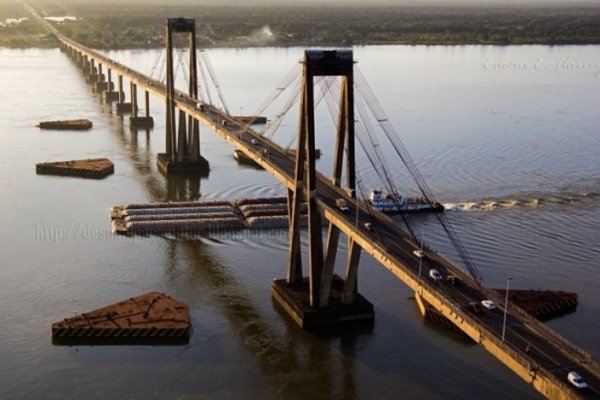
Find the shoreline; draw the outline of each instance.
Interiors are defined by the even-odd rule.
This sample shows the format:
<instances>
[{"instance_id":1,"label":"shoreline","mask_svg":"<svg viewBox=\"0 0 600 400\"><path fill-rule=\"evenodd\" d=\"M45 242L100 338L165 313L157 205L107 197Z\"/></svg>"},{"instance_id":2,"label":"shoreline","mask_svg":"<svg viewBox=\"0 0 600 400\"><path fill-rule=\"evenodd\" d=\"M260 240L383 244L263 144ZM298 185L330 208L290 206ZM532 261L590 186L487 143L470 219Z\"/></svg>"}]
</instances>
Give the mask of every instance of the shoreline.
<instances>
[{"instance_id":1,"label":"shoreline","mask_svg":"<svg viewBox=\"0 0 600 400\"><path fill-rule=\"evenodd\" d=\"M411 7L393 6L385 7L287 6L261 7L235 6L211 6L200 9L196 6L182 5L170 11L173 16L179 15L196 18L197 42L204 48L293 47L339 47L393 45L438 45L442 46L465 45L575 45L600 44L600 6L524 7ZM104 5L80 4L66 8L56 4L44 10L44 15L70 15L70 20L54 17L45 21L62 34L90 48L107 50L128 49L151 49L164 47L164 6L148 5L140 12L139 6L133 3L122 3L120 15L113 15ZM42 23L30 18L31 12L17 3L0 4L0 15L24 20L11 25L0 23L0 48L50 48L58 46L58 42Z\"/></svg>"}]
</instances>

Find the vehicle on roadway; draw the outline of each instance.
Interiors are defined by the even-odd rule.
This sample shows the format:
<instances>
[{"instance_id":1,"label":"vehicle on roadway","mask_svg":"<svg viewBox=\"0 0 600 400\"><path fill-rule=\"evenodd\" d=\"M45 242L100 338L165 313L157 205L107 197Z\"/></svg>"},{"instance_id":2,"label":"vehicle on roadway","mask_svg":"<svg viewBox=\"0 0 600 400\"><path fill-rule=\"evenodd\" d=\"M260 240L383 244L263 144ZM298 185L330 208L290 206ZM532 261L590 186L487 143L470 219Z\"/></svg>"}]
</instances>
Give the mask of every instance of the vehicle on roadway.
<instances>
[{"instance_id":1,"label":"vehicle on roadway","mask_svg":"<svg viewBox=\"0 0 600 400\"><path fill-rule=\"evenodd\" d=\"M423 250L415 250L414 249L413 254L419 258L423 258L424 257L424 253Z\"/></svg>"},{"instance_id":2,"label":"vehicle on roadway","mask_svg":"<svg viewBox=\"0 0 600 400\"><path fill-rule=\"evenodd\" d=\"M437 270L437 269L433 268L429 270L429 275L434 281L438 282L442 280L443 278L442 274Z\"/></svg>"},{"instance_id":3,"label":"vehicle on roadway","mask_svg":"<svg viewBox=\"0 0 600 400\"><path fill-rule=\"evenodd\" d=\"M252 139L251 142L253 145L257 145L258 143L257 139Z\"/></svg>"},{"instance_id":4,"label":"vehicle on roadway","mask_svg":"<svg viewBox=\"0 0 600 400\"><path fill-rule=\"evenodd\" d=\"M496 304L491 300L482 300L481 302L482 306L489 310L493 310L496 309Z\"/></svg>"},{"instance_id":5,"label":"vehicle on roadway","mask_svg":"<svg viewBox=\"0 0 600 400\"><path fill-rule=\"evenodd\" d=\"M339 198L335 200L335 204L338 209L343 212L348 212L349 210L349 209L345 200L346 199Z\"/></svg>"},{"instance_id":6,"label":"vehicle on roadway","mask_svg":"<svg viewBox=\"0 0 600 400\"><path fill-rule=\"evenodd\" d=\"M570 371L567 376L568 381L577 388L582 389L587 387L587 384L583 379L578 373L574 371Z\"/></svg>"},{"instance_id":7,"label":"vehicle on roadway","mask_svg":"<svg viewBox=\"0 0 600 400\"><path fill-rule=\"evenodd\" d=\"M482 310L480 304L476 302L470 302L467 306L467 308L473 312L473 313L478 314L482 312Z\"/></svg>"},{"instance_id":8,"label":"vehicle on roadway","mask_svg":"<svg viewBox=\"0 0 600 400\"><path fill-rule=\"evenodd\" d=\"M364 227L367 231L372 232L374 231L373 224L370 222L366 222L365 224L364 222Z\"/></svg>"}]
</instances>

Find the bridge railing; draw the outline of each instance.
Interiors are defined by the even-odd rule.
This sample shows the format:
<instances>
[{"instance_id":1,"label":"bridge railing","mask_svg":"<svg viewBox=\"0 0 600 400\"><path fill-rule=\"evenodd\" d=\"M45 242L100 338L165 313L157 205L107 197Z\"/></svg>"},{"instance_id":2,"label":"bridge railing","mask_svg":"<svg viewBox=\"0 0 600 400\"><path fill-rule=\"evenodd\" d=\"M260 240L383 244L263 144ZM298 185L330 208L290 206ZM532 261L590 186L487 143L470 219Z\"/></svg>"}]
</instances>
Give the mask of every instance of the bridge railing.
<instances>
[{"instance_id":1,"label":"bridge railing","mask_svg":"<svg viewBox=\"0 0 600 400\"><path fill-rule=\"evenodd\" d=\"M558 379L553 375L541 367L532 359L524 355L521 349L516 349L506 341L502 341L501 336L497 333L493 331L481 328L481 324L474 319L471 315L463 311L463 306L446 295L442 292L438 291L434 285L428 281L421 279L419 284L423 287L433 296L438 297L440 301L453 308L452 312L458 317L463 320L469 325L476 328L480 336L491 342L506 353L514 360L520 364L528 368L532 379L537 375L542 376L547 380L552 382L564 392L569 393L573 398L577 398L578 394L567 384ZM577 361L586 363L594 372L598 373L599 369L597 363L592 359L591 355L536 319L515 304L510 307L525 322L540 330L544 333L559 341L559 343L578 353L583 359ZM420 278L411 270L407 269L407 273L413 277L416 281Z\"/></svg>"},{"instance_id":2,"label":"bridge railing","mask_svg":"<svg viewBox=\"0 0 600 400\"><path fill-rule=\"evenodd\" d=\"M531 359L525 356L519 351L505 341L502 341L498 334L493 333L492 335L486 336L486 339L492 342L497 346L503 349L504 352L510 355L510 357L520 364L528 367L532 381L537 376L542 376L547 381L552 381L555 385L559 387L562 393L569 393L571 398L578 398L579 394L575 392L570 385L558 379L545 369L540 367L540 365Z\"/></svg>"},{"instance_id":3,"label":"bridge railing","mask_svg":"<svg viewBox=\"0 0 600 400\"><path fill-rule=\"evenodd\" d=\"M580 356L575 360L589 365L597 374L600 374L600 366L589 353L552 329L532 316L520 307L513 303L511 307L515 314L518 314L520 318L532 327L543 334L547 335L559 342L562 345L566 347L570 350L569 355L573 357L573 353L576 353Z\"/></svg>"}]
</instances>

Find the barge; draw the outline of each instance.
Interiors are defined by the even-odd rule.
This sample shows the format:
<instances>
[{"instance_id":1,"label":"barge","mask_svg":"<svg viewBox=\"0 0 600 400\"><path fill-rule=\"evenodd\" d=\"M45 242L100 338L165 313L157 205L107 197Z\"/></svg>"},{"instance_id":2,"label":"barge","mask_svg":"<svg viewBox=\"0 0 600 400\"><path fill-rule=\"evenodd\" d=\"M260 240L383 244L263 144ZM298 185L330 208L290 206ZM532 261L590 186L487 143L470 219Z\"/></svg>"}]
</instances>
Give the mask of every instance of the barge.
<instances>
[{"instance_id":1,"label":"barge","mask_svg":"<svg viewBox=\"0 0 600 400\"><path fill-rule=\"evenodd\" d=\"M440 212L444 211L444 206L437 202L431 202L423 197L406 197L391 194L383 195L382 191L378 190L372 190L369 194L368 203L374 208L384 213L394 214L395 213L408 213L431 212Z\"/></svg>"},{"instance_id":2,"label":"barge","mask_svg":"<svg viewBox=\"0 0 600 400\"><path fill-rule=\"evenodd\" d=\"M48 121L44 121L40 122L37 126L41 129L52 130L86 130L91 129L93 125L92 121L85 119L75 119L73 120L66 120Z\"/></svg>"}]
</instances>

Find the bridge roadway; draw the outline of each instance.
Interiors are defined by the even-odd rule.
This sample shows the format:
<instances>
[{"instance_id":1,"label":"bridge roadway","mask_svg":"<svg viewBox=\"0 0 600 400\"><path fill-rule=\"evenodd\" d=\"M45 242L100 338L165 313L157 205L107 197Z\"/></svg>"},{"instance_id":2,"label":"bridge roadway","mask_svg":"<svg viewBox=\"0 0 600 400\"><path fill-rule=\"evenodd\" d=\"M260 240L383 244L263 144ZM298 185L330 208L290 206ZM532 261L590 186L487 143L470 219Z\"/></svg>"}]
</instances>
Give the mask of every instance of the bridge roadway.
<instances>
[{"instance_id":1,"label":"bridge roadway","mask_svg":"<svg viewBox=\"0 0 600 400\"><path fill-rule=\"evenodd\" d=\"M501 341L504 314L503 299L493 298L498 306L497 310L477 312L470 308L468 304L491 298L491 292L476 285L474 281L450 261L428 248L424 249L425 257L421 260L413 253L420 245L388 217L351 198L344 190L332 185L329 179L319 173L318 178L317 203L322 216L337 227L412 289L418 297L430 305L446 318L548 398L565 399L573 398L600 399L600 367L588 354L511 304L508 308L505 341ZM242 151L290 189L294 187L295 160L285 149L261 135L242 122L220 110L207 104L200 110L196 101L178 90L175 102L177 107L202 122L223 138ZM118 63L97 52L59 35L59 39L67 46L85 54L127 78L138 86L162 98L166 98L166 87L162 83ZM568 371L578 371L590 387L582 390L576 389L567 382ZM460 283L453 285L445 280L436 283L428 276L431 268L437 268L443 276L454 275L460 277ZM337 198L345 198L349 209L346 213L341 211L334 205ZM373 225L371 230L364 228L367 221Z\"/></svg>"}]
</instances>

